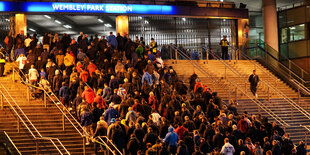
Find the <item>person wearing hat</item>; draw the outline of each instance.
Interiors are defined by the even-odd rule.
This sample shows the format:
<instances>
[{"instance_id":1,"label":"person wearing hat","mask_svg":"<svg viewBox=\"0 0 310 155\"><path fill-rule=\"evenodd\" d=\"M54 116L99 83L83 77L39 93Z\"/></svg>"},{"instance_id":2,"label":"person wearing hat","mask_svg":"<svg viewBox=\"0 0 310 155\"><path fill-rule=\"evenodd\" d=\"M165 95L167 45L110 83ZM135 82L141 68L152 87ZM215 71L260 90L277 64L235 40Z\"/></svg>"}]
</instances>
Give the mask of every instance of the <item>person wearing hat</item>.
<instances>
[{"instance_id":1,"label":"person wearing hat","mask_svg":"<svg viewBox=\"0 0 310 155\"><path fill-rule=\"evenodd\" d=\"M223 35L223 39L220 41L220 45L222 50L222 59L224 60L228 60L228 49L229 43L227 39L227 38L226 34L224 37Z\"/></svg>"}]
</instances>

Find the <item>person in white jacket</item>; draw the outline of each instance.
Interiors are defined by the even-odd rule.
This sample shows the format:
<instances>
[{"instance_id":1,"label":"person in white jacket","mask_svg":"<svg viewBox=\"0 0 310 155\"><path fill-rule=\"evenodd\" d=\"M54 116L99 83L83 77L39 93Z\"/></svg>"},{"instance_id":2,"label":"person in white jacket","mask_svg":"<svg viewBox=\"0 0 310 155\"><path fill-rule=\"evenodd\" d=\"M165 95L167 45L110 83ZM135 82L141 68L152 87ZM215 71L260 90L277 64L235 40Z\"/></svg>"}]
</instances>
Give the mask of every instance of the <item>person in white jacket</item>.
<instances>
[{"instance_id":1,"label":"person in white jacket","mask_svg":"<svg viewBox=\"0 0 310 155\"><path fill-rule=\"evenodd\" d=\"M31 69L29 69L29 75L28 73L29 79L29 81L31 85L36 85L38 80L39 74L37 70L35 69L34 65L31 65ZM34 87L30 87L31 90L34 94L35 89L32 88Z\"/></svg>"},{"instance_id":2,"label":"person in white jacket","mask_svg":"<svg viewBox=\"0 0 310 155\"><path fill-rule=\"evenodd\" d=\"M235 151L234 146L229 143L229 139L227 138L225 138L224 141L225 144L223 145L220 153L226 155L233 155Z\"/></svg>"}]
</instances>

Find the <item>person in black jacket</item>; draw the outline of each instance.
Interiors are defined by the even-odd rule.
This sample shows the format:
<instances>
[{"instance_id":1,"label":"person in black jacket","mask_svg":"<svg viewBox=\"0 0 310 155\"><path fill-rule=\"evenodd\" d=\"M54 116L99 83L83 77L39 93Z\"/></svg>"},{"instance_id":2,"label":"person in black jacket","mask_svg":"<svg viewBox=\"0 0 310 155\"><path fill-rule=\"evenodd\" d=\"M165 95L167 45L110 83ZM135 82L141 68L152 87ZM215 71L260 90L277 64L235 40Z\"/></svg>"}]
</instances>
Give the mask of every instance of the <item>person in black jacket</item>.
<instances>
[{"instance_id":1,"label":"person in black jacket","mask_svg":"<svg viewBox=\"0 0 310 155\"><path fill-rule=\"evenodd\" d=\"M258 86L259 78L257 74L256 76L256 70L253 70L253 74L251 74L249 78L250 86L251 91L256 98L258 97L256 93L257 89L257 84Z\"/></svg>"}]
</instances>

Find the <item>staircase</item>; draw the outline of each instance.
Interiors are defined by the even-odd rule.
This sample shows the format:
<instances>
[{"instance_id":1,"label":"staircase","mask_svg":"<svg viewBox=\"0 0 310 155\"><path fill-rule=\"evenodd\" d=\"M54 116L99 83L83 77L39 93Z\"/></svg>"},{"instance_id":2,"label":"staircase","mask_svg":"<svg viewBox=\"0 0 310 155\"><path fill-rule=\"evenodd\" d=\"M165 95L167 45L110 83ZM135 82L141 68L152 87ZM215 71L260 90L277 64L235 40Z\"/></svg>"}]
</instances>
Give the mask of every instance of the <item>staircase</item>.
<instances>
[{"instance_id":1,"label":"staircase","mask_svg":"<svg viewBox=\"0 0 310 155\"><path fill-rule=\"evenodd\" d=\"M222 85L219 87L215 87L214 91L217 91L220 97L224 100L232 99L237 100L239 113L246 111L251 115L260 113L264 116L268 116L270 122L276 121L264 111L258 108L258 106L250 100L243 94L241 92L237 92L230 86L230 82L234 83L245 90L248 95L252 95L250 91L249 84L246 80L255 68L254 63L264 69L264 72L261 70L257 70L256 73L260 78L283 92L287 96L297 102L298 93L288 85L282 81L256 61L249 62L248 60L238 60L237 64L235 61L227 62L236 70L241 74L241 78L227 68L218 60L199 61L193 60L210 75L219 81ZM298 141L305 140L305 128L299 125L310 125L309 119L303 114L295 108L294 108L280 96L270 90L260 82L257 90L258 96L258 100L269 108L274 113L277 115L289 125L288 127L284 127L288 133L290 133L294 144L298 144ZM178 74L183 80L188 81L189 77L195 72L204 85L205 83L212 88L212 85L216 85L211 79L197 69L190 63L186 60L167 60L165 62L167 66L172 66ZM310 99L302 99L299 105L308 106ZM264 73L265 72L269 72L272 76L270 77ZM268 91L270 92L270 96L268 96Z\"/></svg>"},{"instance_id":2,"label":"staircase","mask_svg":"<svg viewBox=\"0 0 310 155\"><path fill-rule=\"evenodd\" d=\"M251 95L249 82L245 83L244 81L248 79L249 75L252 74L254 67L252 63L245 60L240 60L235 65L233 61L229 62L238 72L242 74L242 78L241 78L227 68L218 60L198 61L195 60L200 66L212 76L218 80L224 86L220 88L214 88L223 99L228 100L230 93L231 98L235 97L236 95L234 91L230 92L226 90L229 90L230 81L236 84L241 88L243 88L247 91L248 95ZM202 83L212 87L213 83L211 80L193 66L192 64L185 60L166 60L165 63L169 66L173 66L173 67L179 75L184 80L188 82L189 77L195 72L198 76ZM271 83L283 92L289 97L295 98L299 95L292 88L275 76L271 78L264 74L261 70L257 70L257 74L261 80L267 81ZM268 99L268 88L261 83L259 83L257 90L258 97L261 99ZM271 90L270 90L270 98L282 98ZM242 99L248 99L241 92L237 92L237 98ZM265 68L255 61L253 62L259 65L263 68ZM271 72L266 69L265 70L267 72ZM273 79L278 79L276 81Z\"/></svg>"},{"instance_id":3,"label":"staircase","mask_svg":"<svg viewBox=\"0 0 310 155\"><path fill-rule=\"evenodd\" d=\"M42 99L32 99L32 97L28 103L27 98L27 88L25 85L18 82L12 83L12 74L7 73L7 77L0 77L0 84L4 85L16 102L21 108L29 119L41 134L43 137L47 137L58 138L70 153L79 155L83 154L83 139L82 137L68 120L64 118L59 108L57 108L55 104L47 101L47 107L44 107ZM0 113L0 126L1 132L6 131L10 137L22 154L36 154L36 144L34 139L29 132L21 122L20 125L20 130L19 134L17 128L18 124L17 121L17 117L10 107L8 105L7 101L3 99L4 103L4 108ZM55 148L52 143L46 140L39 140L39 154L59 154ZM88 145L90 146L86 146L86 154L94 154L94 150L92 145ZM71 117L69 117L68 113L64 112L82 134L83 132L78 126L77 122ZM65 130L63 132L63 120L65 121L64 126ZM5 91L1 86L0 91L5 92ZM61 149L60 144L55 144ZM12 104L13 100L9 99ZM6 93L5 96L9 96Z\"/></svg>"}]
</instances>

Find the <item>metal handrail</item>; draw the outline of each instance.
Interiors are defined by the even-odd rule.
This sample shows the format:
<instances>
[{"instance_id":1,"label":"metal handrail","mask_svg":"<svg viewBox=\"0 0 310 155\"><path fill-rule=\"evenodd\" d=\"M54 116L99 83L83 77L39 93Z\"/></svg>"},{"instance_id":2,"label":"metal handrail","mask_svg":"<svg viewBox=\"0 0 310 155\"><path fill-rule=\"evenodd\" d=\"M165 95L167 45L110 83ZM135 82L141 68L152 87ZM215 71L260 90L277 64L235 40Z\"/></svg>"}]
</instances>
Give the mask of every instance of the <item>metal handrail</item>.
<instances>
[{"instance_id":1,"label":"metal handrail","mask_svg":"<svg viewBox=\"0 0 310 155\"><path fill-rule=\"evenodd\" d=\"M6 132L5 130L4 133L7 138L11 143L17 152L21 155L21 153L16 146L15 143L14 143Z\"/></svg>"},{"instance_id":2,"label":"metal handrail","mask_svg":"<svg viewBox=\"0 0 310 155\"><path fill-rule=\"evenodd\" d=\"M113 151L106 143L106 141L105 143L99 135L98 138L100 141L100 142L95 140L95 142L96 142L107 147L109 151L113 153L113 155L116 155Z\"/></svg>"},{"instance_id":3,"label":"metal handrail","mask_svg":"<svg viewBox=\"0 0 310 155\"><path fill-rule=\"evenodd\" d=\"M107 136L100 136L106 139L118 152L120 155L122 155L122 153L120 151L114 144Z\"/></svg>"},{"instance_id":4,"label":"metal handrail","mask_svg":"<svg viewBox=\"0 0 310 155\"><path fill-rule=\"evenodd\" d=\"M283 126L289 126L289 124L288 124L278 116L274 113L267 107L258 100L257 99L253 99L253 97L251 97L238 86L233 82L227 79L226 80L231 84L235 86L235 88L239 90L253 102L262 109L273 118L279 123ZM187 55L185 54L181 51L176 48L179 53L182 54ZM202 73L206 72L200 67L202 66L196 65L198 66L205 72L202 72ZM192 61L190 58L188 61ZM195 63L194 60L193 62Z\"/></svg>"},{"instance_id":5,"label":"metal handrail","mask_svg":"<svg viewBox=\"0 0 310 155\"><path fill-rule=\"evenodd\" d=\"M268 75L269 78L272 78L276 83L278 80L280 80L275 77L274 76L272 73L268 72L262 67L259 65L258 65L252 61L256 61L252 59L243 53L239 51L241 50L237 49L232 49L237 53L236 51L238 51L238 56L240 53L242 57L243 57L255 66L255 68L258 68L263 72Z\"/></svg>"},{"instance_id":6,"label":"metal handrail","mask_svg":"<svg viewBox=\"0 0 310 155\"><path fill-rule=\"evenodd\" d=\"M241 57L243 57L255 66L255 68L258 68L266 74L267 74L269 78L271 78L275 80L275 82L276 84L279 79L275 78L272 73L268 72L262 67L261 66L256 64L257 63L251 62L254 60L252 59L242 52L239 53L243 56ZM303 89L305 93L306 92L309 96L310 94L310 90L307 88L301 83L295 79L290 79L290 81L291 81L298 87ZM293 72L292 72L295 76L299 78L303 83L308 83L301 78ZM283 66L283 64L279 63L281 65L286 68L287 70L286 66ZM284 75L287 79L289 79L288 77ZM236 51L240 49L235 49ZM288 70L291 72L289 69Z\"/></svg>"},{"instance_id":7,"label":"metal handrail","mask_svg":"<svg viewBox=\"0 0 310 155\"><path fill-rule=\"evenodd\" d=\"M293 71L281 62L262 47L258 44L256 43L255 47L251 47L247 49L256 48L258 48L266 54L270 56L272 59L277 60L275 61L279 64L292 74L302 81L306 83L308 82L302 78ZM309 73L295 63L286 57L287 56L280 55L280 56L285 58L285 59L289 61L289 63L293 64L295 66L300 70L301 70L302 73L305 73L309 75ZM279 52L275 50L271 47L269 45L269 48L273 49L275 51L279 54L280 54Z\"/></svg>"},{"instance_id":8,"label":"metal handrail","mask_svg":"<svg viewBox=\"0 0 310 155\"><path fill-rule=\"evenodd\" d=\"M16 110L12 105L10 101L8 99L4 94L2 90L0 90L0 92L2 95L6 100L9 104L18 117L23 123L24 125L28 130L33 137L35 139L39 139L44 138L33 124L26 115L16 102L12 96L11 96L7 90L3 85L3 84L0 83L2 88L3 88L13 101L14 102L16 107L18 107L18 108L26 119L30 124L39 136L40 137L35 136L34 134L22 118ZM56 145L52 142L57 150L58 150L60 154L63 154L59 149L57 145ZM62 144L63 143L60 143L64 149L65 149L68 154L70 154Z\"/></svg>"},{"instance_id":9,"label":"metal handrail","mask_svg":"<svg viewBox=\"0 0 310 155\"><path fill-rule=\"evenodd\" d=\"M32 87L43 90L44 92L51 100L56 106L60 111L61 112L63 116L65 116L68 120L75 128L82 137L84 135L74 126L72 122L63 111L52 98L49 94L50 93L47 93L45 89L40 85L40 87L38 87L28 84L24 81L22 77L21 78L22 80L27 86ZM69 111L68 113L73 117L70 113ZM58 100L60 104L62 103ZM14 67L13 70L15 71ZM82 130L83 130L83 129L81 126ZM65 109L67 110L66 107ZM79 124L78 121L77 123Z\"/></svg>"},{"instance_id":10,"label":"metal handrail","mask_svg":"<svg viewBox=\"0 0 310 155\"><path fill-rule=\"evenodd\" d=\"M310 95L310 89L309 89L302 84L298 81L295 79L291 79L291 80L294 84L298 86L298 89L300 89L308 95Z\"/></svg>"},{"instance_id":11,"label":"metal handrail","mask_svg":"<svg viewBox=\"0 0 310 155\"><path fill-rule=\"evenodd\" d=\"M310 119L310 114L305 110L297 104L292 100L286 96L283 92L279 90L275 87L274 87L265 81L263 80L261 80L263 84L264 84L269 88L270 88L284 99L288 102L296 109L304 115L309 119ZM240 76L242 79L242 74L240 73L236 70L233 72L239 74L239 78ZM226 63L224 64L228 64L225 66L231 66L224 61L220 59L222 58L218 58L220 61ZM216 57L218 57L217 55ZM232 68L231 70L233 70Z\"/></svg>"}]
</instances>

